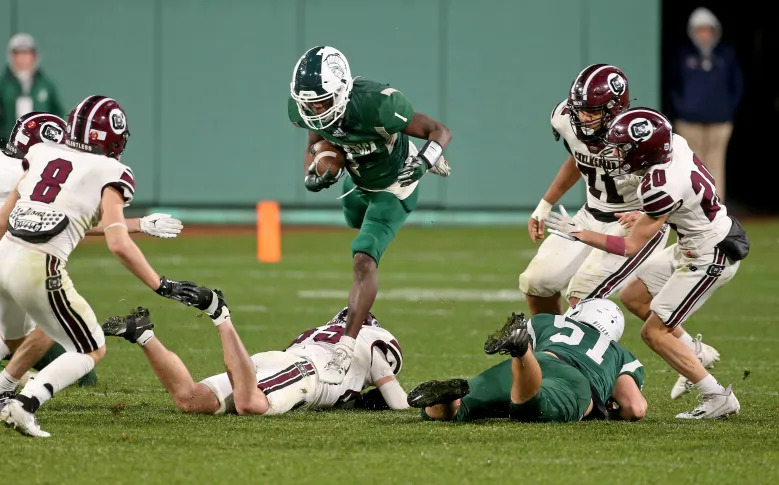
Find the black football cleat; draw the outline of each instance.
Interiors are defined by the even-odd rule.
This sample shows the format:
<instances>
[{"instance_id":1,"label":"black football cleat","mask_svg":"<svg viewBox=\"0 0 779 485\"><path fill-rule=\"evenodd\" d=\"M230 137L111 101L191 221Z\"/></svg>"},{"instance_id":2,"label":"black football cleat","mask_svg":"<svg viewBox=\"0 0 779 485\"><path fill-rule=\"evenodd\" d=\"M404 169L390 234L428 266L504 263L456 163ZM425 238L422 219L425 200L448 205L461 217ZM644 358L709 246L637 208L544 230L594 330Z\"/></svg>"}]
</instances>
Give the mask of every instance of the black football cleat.
<instances>
[{"instance_id":1,"label":"black football cleat","mask_svg":"<svg viewBox=\"0 0 779 485\"><path fill-rule=\"evenodd\" d=\"M407 398L407 402L411 407L422 408L433 406L439 404L449 403L465 396L469 393L469 385L467 380L461 379L452 379L443 381L428 381L421 384L409 392Z\"/></svg>"},{"instance_id":2,"label":"black football cleat","mask_svg":"<svg viewBox=\"0 0 779 485\"><path fill-rule=\"evenodd\" d=\"M102 326L103 331L105 335L122 337L132 343L136 343L143 333L148 330L152 330L154 326L150 319L150 313L147 308L139 307L127 316L115 316L108 318Z\"/></svg>"},{"instance_id":3,"label":"black football cleat","mask_svg":"<svg viewBox=\"0 0 779 485\"><path fill-rule=\"evenodd\" d=\"M518 315L512 312L511 316L507 320L503 327L489 336L485 342L484 346L484 350L486 354L490 355L498 353L503 354L508 354L512 357L523 357L528 350L529 334L527 330L527 320L522 312Z\"/></svg>"},{"instance_id":4,"label":"black football cleat","mask_svg":"<svg viewBox=\"0 0 779 485\"><path fill-rule=\"evenodd\" d=\"M14 391L6 391L4 392L0 392L0 409L1 411L10 400L14 399L16 392Z\"/></svg>"}]
</instances>

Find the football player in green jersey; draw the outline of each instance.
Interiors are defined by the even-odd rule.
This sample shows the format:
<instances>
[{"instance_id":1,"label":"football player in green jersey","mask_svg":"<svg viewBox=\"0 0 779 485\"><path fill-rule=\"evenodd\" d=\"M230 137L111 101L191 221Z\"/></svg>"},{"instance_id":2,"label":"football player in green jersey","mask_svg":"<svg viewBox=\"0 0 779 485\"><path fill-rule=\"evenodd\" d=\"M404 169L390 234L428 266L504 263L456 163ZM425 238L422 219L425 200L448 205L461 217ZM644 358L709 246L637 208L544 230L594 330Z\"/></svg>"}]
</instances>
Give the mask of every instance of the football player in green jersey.
<instances>
[{"instance_id":1,"label":"football player in green jersey","mask_svg":"<svg viewBox=\"0 0 779 485\"><path fill-rule=\"evenodd\" d=\"M359 233L352 243L354 282L349 295L346 333L335 348L332 359L319 374L322 381L333 384L341 383L351 364L356 336L374 301L378 290L377 269L381 256L409 215L417 205L419 180L428 171L444 176L449 176L450 167L442 155L452 137L449 129L441 123L415 110L401 92L385 84L352 77L347 59L339 50L328 46L318 46L308 50L298 61L293 71L288 104L289 119L294 125L308 130L307 155L315 143L324 139L340 148L346 156L346 170L349 175L344 181L341 199L344 215L348 226L359 229ZM310 191L317 192L334 184L342 174L328 172L319 176L313 164L306 166L305 186ZM419 151L408 137L420 138L427 141Z\"/></svg>"},{"instance_id":2,"label":"football player in green jersey","mask_svg":"<svg viewBox=\"0 0 779 485\"><path fill-rule=\"evenodd\" d=\"M624 316L617 305L606 299L585 299L564 315L539 314L526 321L523 315L512 314L505 326L489 337L485 344L485 352L509 354L512 358L496 365L470 380L455 379L423 383L408 394L409 405L421 408L423 419L469 421L476 419L506 417L521 421L567 422L585 419L615 419L636 420L644 418L647 404L641 390L644 377L644 367L632 354L618 343L624 329Z\"/></svg>"}]
</instances>

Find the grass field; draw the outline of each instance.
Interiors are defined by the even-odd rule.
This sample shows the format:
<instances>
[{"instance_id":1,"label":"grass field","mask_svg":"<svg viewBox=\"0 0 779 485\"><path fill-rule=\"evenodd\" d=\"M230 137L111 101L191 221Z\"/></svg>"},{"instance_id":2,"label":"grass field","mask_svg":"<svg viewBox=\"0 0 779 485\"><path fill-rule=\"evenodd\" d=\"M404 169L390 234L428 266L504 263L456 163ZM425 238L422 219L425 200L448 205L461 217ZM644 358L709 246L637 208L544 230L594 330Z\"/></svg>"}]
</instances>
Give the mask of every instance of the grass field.
<instances>
[{"instance_id":1,"label":"grass field","mask_svg":"<svg viewBox=\"0 0 779 485\"><path fill-rule=\"evenodd\" d=\"M605 422L547 425L491 421L462 425L422 422L417 411L372 413L351 411L295 412L281 417L191 416L180 413L157 381L137 346L110 339L107 357L98 368L100 382L96 388L72 388L57 395L39 411L39 423L54 435L46 440L29 439L0 427L3 479L31 483L526 483L530 481L592 483L779 483L779 327L775 317L779 314L779 223L748 223L753 249L734 280L719 291L686 325L691 334L701 332L723 355L713 374L724 384L732 383L743 407L740 416L717 422L678 422L673 415L695 406L694 394L675 402L667 396L677 376L639 340L640 321L630 316L622 342L642 360L648 372L644 389L650 405L646 420L638 423ZM470 377L498 360L482 354L483 337L502 323L508 311L527 309L516 290L517 275L534 253L523 228L424 229L406 228L391 246L380 269L380 298L373 309L382 323L398 337L406 360L399 380L408 389L429 378ZM283 347L303 330L322 324L343 306L351 280L349 231L286 231L283 263L263 266L256 262L253 236L193 236L171 241L141 239L140 244L159 273L224 289L237 327L250 353ZM183 358L197 380L223 371L219 340L210 320L174 302L161 299L143 287L114 260L98 239L78 249L69 265L72 278L101 319L143 304L151 309L160 339Z\"/></svg>"}]
</instances>

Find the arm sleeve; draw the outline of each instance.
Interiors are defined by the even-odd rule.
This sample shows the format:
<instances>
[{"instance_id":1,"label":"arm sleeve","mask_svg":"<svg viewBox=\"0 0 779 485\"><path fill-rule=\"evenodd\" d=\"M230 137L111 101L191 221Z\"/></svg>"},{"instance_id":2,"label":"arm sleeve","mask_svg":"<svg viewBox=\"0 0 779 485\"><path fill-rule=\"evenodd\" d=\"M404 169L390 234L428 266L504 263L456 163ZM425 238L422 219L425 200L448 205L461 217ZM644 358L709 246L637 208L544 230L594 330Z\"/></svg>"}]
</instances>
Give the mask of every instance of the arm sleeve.
<instances>
[{"instance_id":1,"label":"arm sleeve","mask_svg":"<svg viewBox=\"0 0 779 485\"><path fill-rule=\"evenodd\" d=\"M379 111L379 122L382 128L389 134L397 133L405 129L412 120L414 113L413 107L403 94L393 88L388 87L381 92L382 98L380 102Z\"/></svg>"},{"instance_id":2,"label":"arm sleeve","mask_svg":"<svg viewBox=\"0 0 779 485\"><path fill-rule=\"evenodd\" d=\"M382 378L395 375L392 366L388 361L385 354L381 350L374 346L372 349L372 358L370 372L370 381L374 384Z\"/></svg>"},{"instance_id":3,"label":"arm sleeve","mask_svg":"<svg viewBox=\"0 0 779 485\"><path fill-rule=\"evenodd\" d=\"M409 408L407 400L407 394L397 380L393 379L379 387L379 390L387 405L394 410L400 410Z\"/></svg>"},{"instance_id":4,"label":"arm sleeve","mask_svg":"<svg viewBox=\"0 0 779 485\"><path fill-rule=\"evenodd\" d=\"M618 376L623 375L627 375L631 376L640 390L643 388L645 373L642 363L629 352L623 348L621 349L622 359L622 366L619 372Z\"/></svg>"},{"instance_id":5,"label":"arm sleeve","mask_svg":"<svg viewBox=\"0 0 779 485\"><path fill-rule=\"evenodd\" d=\"M678 204L679 200L668 191L669 185L666 185L666 177L663 169L657 169L646 174L642 180L639 196L642 203L642 210L649 216L656 218L669 214L678 208ZM663 181L661 187L654 186L652 180L659 180Z\"/></svg>"},{"instance_id":6,"label":"arm sleeve","mask_svg":"<svg viewBox=\"0 0 779 485\"><path fill-rule=\"evenodd\" d=\"M131 203L134 197L135 187L133 171L128 167L125 166L119 177L115 177L103 186L105 187L111 186L120 192L124 199L126 208Z\"/></svg>"}]
</instances>

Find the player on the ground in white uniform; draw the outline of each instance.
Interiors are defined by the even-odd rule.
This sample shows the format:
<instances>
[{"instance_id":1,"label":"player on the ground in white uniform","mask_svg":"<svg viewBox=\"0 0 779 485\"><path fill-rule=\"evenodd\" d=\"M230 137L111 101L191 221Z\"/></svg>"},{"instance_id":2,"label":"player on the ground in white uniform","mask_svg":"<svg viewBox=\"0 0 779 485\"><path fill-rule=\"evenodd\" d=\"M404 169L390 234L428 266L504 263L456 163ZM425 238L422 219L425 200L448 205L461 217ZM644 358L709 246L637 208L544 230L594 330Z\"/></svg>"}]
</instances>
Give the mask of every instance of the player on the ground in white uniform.
<instances>
[{"instance_id":1,"label":"player on the ground in white uniform","mask_svg":"<svg viewBox=\"0 0 779 485\"><path fill-rule=\"evenodd\" d=\"M622 302L636 315L645 321L642 331L643 340L670 365L702 392L699 404L693 411L678 414L676 418L689 419L716 418L739 412L740 406L730 387L724 388L708 373L689 347L673 336L672 332L706 301L714 291L732 279L749 250L749 241L739 221L727 215L727 210L716 195L714 179L681 136L673 134L670 122L659 112L646 108L635 108L621 113L610 124L605 140L621 161L618 170L643 176L638 191L643 211L627 237L605 234L588 230L561 210L561 214L551 212L546 220L547 227L563 238L582 242L607 252L628 257L636 254L666 221L677 232L678 242L651 258L637 273L637 279L624 288L620 295Z\"/></svg>"},{"instance_id":2,"label":"player on the ground in white uniform","mask_svg":"<svg viewBox=\"0 0 779 485\"><path fill-rule=\"evenodd\" d=\"M583 227L592 231L621 236L630 230L641 204L636 192L640 178L634 175L613 172L618 163L603 139L607 124L630 105L629 85L625 74L615 66L595 63L581 71L573 81L568 98L557 104L552 113L551 122L556 140L562 137L569 155L527 224L532 241L544 238L544 220L553 205L582 177L587 187L587 202L573 218ZM662 252L668 237L667 225L662 225L640 250L629 258L595 249L581 243L555 237L544 240L537 253L519 279L520 289L525 293L531 315L542 313L559 314L563 312L562 291L570 307L587 298L605 298L635 278L636 270L654 254ZM710 368L719 360L719 354L713 347L702 343L700 334L695 340L680 326L673 333L694 351L705 367ZM679 397L673 391L672 398Z\"/></svg>"},{"instance_id":3,"label":"player on the ground in white uniform","mask_svg":"<svg viewBox=\"0 0 779 485\"><path fill-rule=\"evenodd\" d=\"M129 236L123 208L132 200L135 188L132 170L119 162L130 134L125 113L115 100L102 96L90 96L76 106L69 116L65 145L40 143L30 148L23 162L25 174L0 211L0 326L5 334L26 335L32 320L43 331L65 348L66 352L47 366L0 410L0 419L25 434L42 437L50 436L36 422L35 413L43 403L90 371L105 355L104 335L89 304L76 291L65 267L68 257L89 229L99 225L103 229L109 249L128 269L159 295L186 303L193 297L194 284L177 282L158 275ZM21 356L17 353L12 362Z\"/></svg>"},{"instance_id":4,"label":"player on the ground in white uniform","mask_svg":"<svg viewBox=\"0 0 779 485\"><path fill-rule=\"evenodd\" d=\"M0 207L7 200L24 174L22 161L31 147L39 143L63 143L67 127L65 121L55 115L41 112L30 112L17 120L6 144L0 148ZM38 371L65 352L64 348L55 342L42 331L31 324L26 327L32 332L21 338L17 335L4 335L0 328L0 362L8 357L20 347L22 341L26 342L21 351L25 357L16 359L10 370L6 368L0 374L0 409L6 401L13 397L20 380L26 371L32 367ZM129 232L142 232L156 237L169 238L176 237L182 228L181 222L165 214L152 214L140 219L127 219ZM98 380L94 370L79 379L79 385L95 385ZM98 233L103 234L99 227L89 231L88 234Z\"/></svg>"},{"instance_id":5,"label":"player on the ground in white uniform","mask_svg":"<svg viewBox=\"0 0 779 485\"><path fill-rule=\"evenodd\" d=\"M183 412L192 413L221 414L228 413L269 415L285 413L294 409L312 409L338 406L358 398L363 389L376 385L384 404L391 409L404 409L408 407L406 394L395 377L402 368L402 353L397 341L370 313L357 337L353 362L340 385L332 385L321 382L319 375L329 360L334 347L346 330L346 307L325 325L306 331L295 339L286 350L262 352L249 356L231 320L229 311L222 293L200 286L194 306L205 311L212 318L221 339L226 372L195 382L186 366L175 353L169 350L155 337L149 311L143 307L126 316L110 318L102 327L106 335L120 336L140 346L157 376Z\"/></svg>"}]
</instances>

